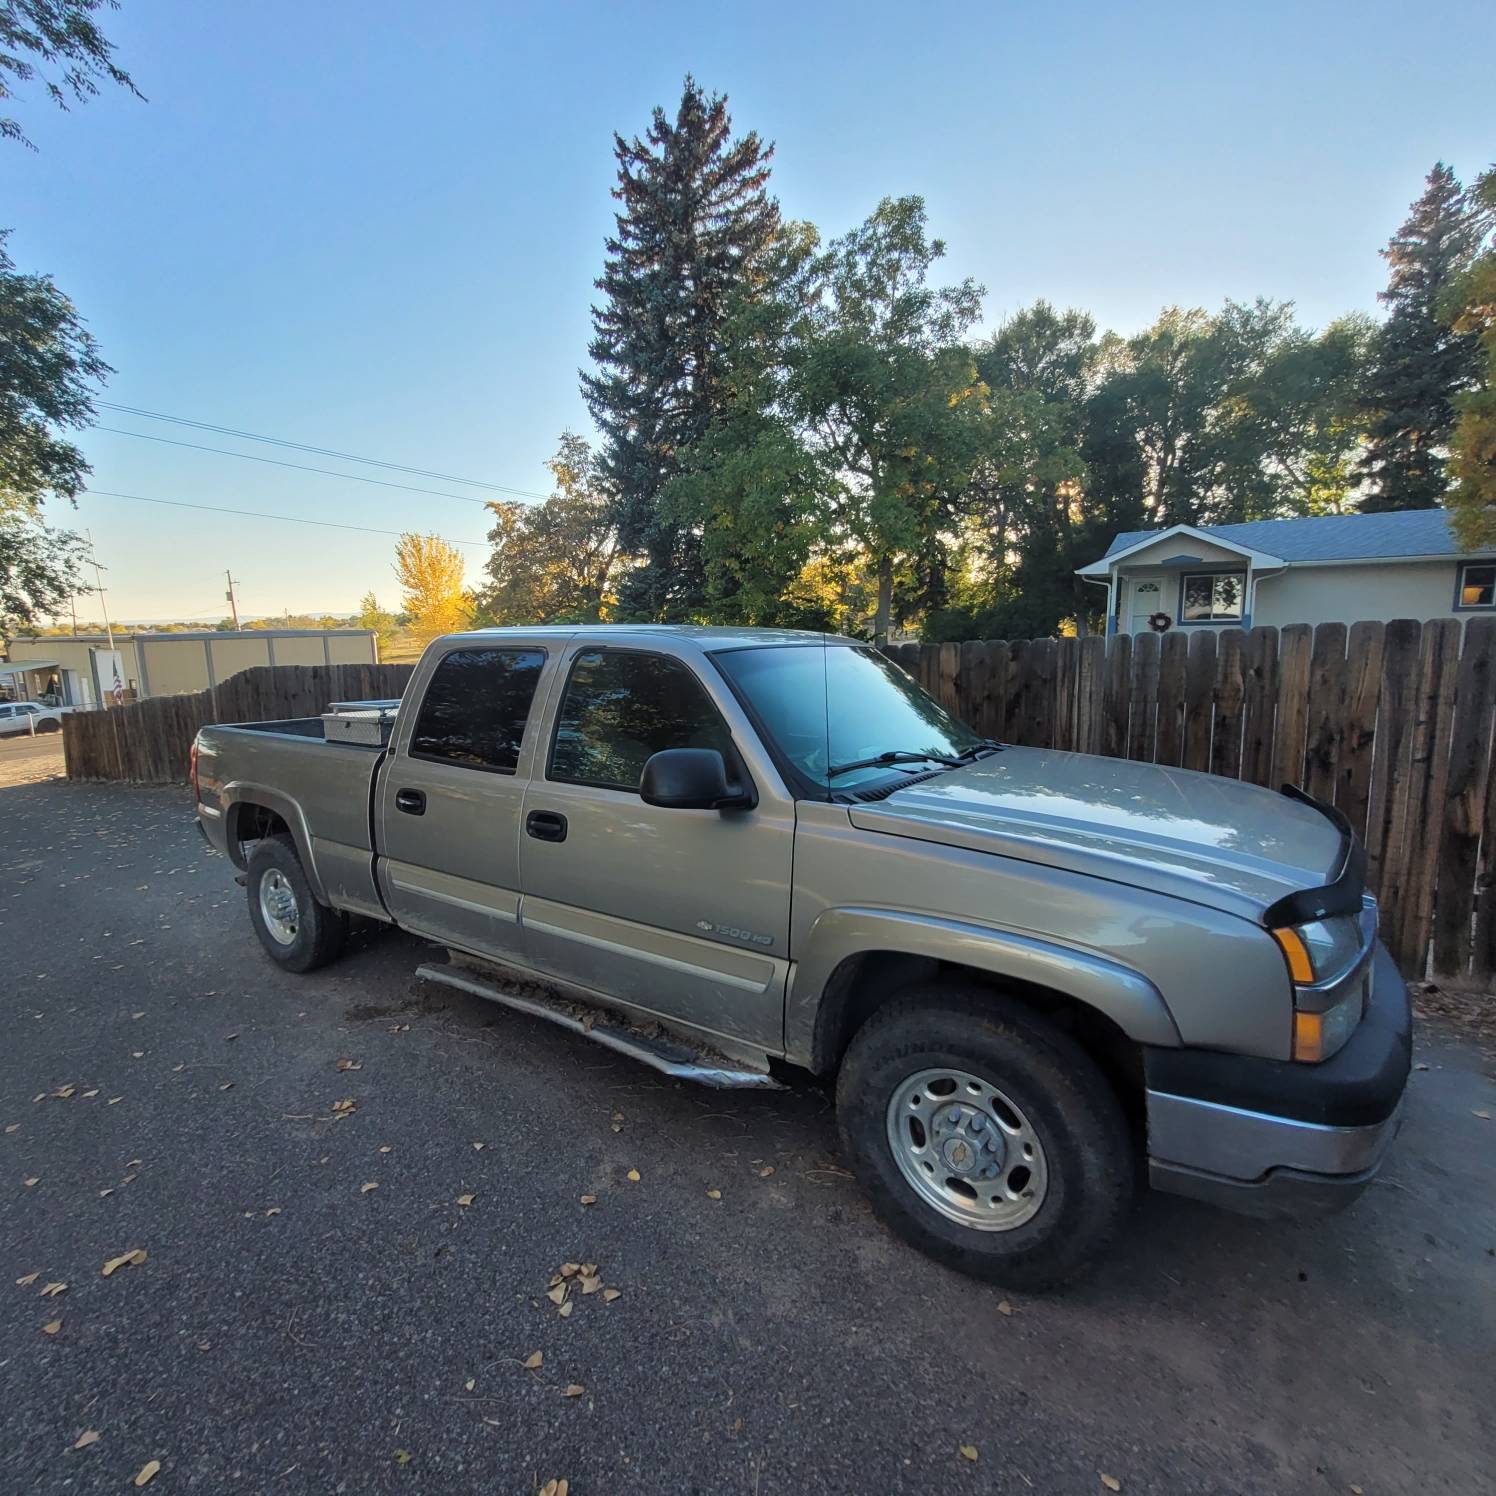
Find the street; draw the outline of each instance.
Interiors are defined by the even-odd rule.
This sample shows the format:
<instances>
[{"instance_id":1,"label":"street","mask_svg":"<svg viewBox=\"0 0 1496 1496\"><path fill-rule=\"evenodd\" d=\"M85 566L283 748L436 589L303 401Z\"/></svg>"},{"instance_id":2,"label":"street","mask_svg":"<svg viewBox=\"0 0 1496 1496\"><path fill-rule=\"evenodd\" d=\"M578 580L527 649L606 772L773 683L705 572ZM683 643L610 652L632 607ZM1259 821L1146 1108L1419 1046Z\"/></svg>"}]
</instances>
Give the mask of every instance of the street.
<instances>
[{"instance_id":1,"label":"street","mask_svg":"<svg viewBox=\"0 0 1496 1496\"><path fill-rule=\"evenodd\" d=\"M0 933L6 1042L0 1049L0 1382L6 1491L123 1491L154 1460L153 1492L531 1492L564 1476L573 1496L613 1493L1151 1492L1466 1493L1488 1487L1496 1461L1490 1348L1496 1343L1496 1085L1478 1051L1443 1030L1421 1029L1404 1129L1382 1178L1353 1210L1310 1229L1258 1223L1165 1197L1145 1197L1114 1260L1065 1295L1032 1299L967 1281L904 1249L877 1225L839 1157L828 1089L808 1082L784 1094L713 1093L684 1086L541 1023L414 980L415 966L443 955L395 933L361 927L342 961L309 978L285 975L260 954L231 868L199 839L184 790L67 784L56 742L0 742ZM546 1297L562 1264L595 1264L596 1291Z\"/></svg>"}]
</instances>

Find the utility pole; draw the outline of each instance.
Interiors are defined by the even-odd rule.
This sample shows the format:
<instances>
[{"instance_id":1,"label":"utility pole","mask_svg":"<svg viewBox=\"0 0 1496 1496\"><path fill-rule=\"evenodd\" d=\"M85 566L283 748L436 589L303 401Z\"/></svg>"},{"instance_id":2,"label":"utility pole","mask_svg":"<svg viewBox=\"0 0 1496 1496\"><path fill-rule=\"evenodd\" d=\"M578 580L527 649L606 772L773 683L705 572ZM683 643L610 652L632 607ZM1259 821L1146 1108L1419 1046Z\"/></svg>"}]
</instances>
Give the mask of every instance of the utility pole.
<instances>
[{"instance_id":1,"label":"utility pole","mask_svg":"<svg viewBox=\"0 0 1496 1496\"><path fill-rule=\"evenodd\" d=\"M241 628L234 589L236 580L232 577L231 571L226 570L226 576L228 584L228 589L226 593L226 598L230 602L233 621L235 631L242 631Z\"/></svg>"},{"instance_id":2,"label":"utility pole","mask_svg":"<svg viewBox=\"0 0 1496 1496\"><path fill-rule=\"evenodd\" d=\"M90 529L85 532L88 540L90 556L96 575L96 590L100 598L109 649L113 650L115 645L105 597L105 590L102 585L101 570L95 552Z\"/></svg>"}]
</instances>

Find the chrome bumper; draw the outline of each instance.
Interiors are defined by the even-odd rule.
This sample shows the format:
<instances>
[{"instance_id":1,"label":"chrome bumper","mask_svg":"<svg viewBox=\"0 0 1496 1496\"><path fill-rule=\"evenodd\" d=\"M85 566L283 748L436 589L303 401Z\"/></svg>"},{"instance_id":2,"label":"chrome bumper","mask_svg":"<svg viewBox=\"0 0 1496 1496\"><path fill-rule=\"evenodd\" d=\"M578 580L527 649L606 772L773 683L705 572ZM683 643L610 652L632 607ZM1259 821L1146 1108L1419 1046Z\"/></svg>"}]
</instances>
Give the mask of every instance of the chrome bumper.
<instances>
[{"instance_id":1,"label":"chrome bumper","mask_svg":"<svg viewBox=\"0 0 1496 1496\"><path fill-rule=\"evenodd\" d=\"M1401 1123L1401 1107L1380 1123L1352 1127L1330 1126L1245 1110L1206 1101L1149 1091L1147 1097L1150 1184L1159 1190L1188 1196L1240 1212L1265 1217L1299 1219L1330 1213L1348 1205L1370 1183Z\"/></svg>"}]
</instances>

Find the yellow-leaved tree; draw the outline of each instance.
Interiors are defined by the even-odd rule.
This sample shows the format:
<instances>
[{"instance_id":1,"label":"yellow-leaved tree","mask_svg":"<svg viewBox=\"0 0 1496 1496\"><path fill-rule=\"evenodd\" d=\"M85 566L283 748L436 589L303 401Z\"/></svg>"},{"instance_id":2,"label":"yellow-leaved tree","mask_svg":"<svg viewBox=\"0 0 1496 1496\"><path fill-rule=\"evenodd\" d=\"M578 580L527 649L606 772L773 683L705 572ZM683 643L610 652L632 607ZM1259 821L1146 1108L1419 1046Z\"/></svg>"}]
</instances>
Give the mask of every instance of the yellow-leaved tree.
<instances>
[{"instance_id":1,"label":"yellow-leaved tree","mask_svg":"<svg viewBox=\"0 0 1496 1496\"><path fill-rule=\"evenodd\" d=\"M464 562L459 550L437 536L408 533L401 536L397 544L394 570L401 587L404 610L411 616L410 632L423 646L442 634L462 630L471 620L471 603L463 588Z\"/></svg>"}]
</instances>

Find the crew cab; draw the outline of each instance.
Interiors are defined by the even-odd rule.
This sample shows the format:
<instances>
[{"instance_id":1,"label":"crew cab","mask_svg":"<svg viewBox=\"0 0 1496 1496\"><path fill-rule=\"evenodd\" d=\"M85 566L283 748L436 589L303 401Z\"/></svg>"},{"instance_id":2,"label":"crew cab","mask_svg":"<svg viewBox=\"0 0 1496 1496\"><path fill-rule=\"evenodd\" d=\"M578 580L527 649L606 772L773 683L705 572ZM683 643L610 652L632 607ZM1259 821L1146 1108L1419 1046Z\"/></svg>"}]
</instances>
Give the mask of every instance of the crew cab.
<instances>
[{"instance_id":1,"label":"crew cab","mask_svg":"<svg viewBox=\"0 0 1496 1496\"><path fill-rule=\"evenodd\" d=\"M192 751L196 812L209 841L245 873L250 920L267 955L289 971L309 971L336 957L351 916L394 924L450 951L421 974L535 1012L667 1071L718 1085L777 1085L796 1069L834 1077L845 1154L884 1220L921 1250L973 1274L1033 1288L1063 1281L1105 1252L1140 1182L1259 1214L1301 1216L1347 1203L1373 1176L1396 1129L1411 1047L1408 991L1377 937L1377 906L1364 890L1362 853L1342 816L1307 797L1158 765L999 744L962 725L880 652L853 639L792 631L610 625L482 630L439 639L427 649L400 702L337 705L322 718L203 728Z\"/></svg>"}]
</instances>

